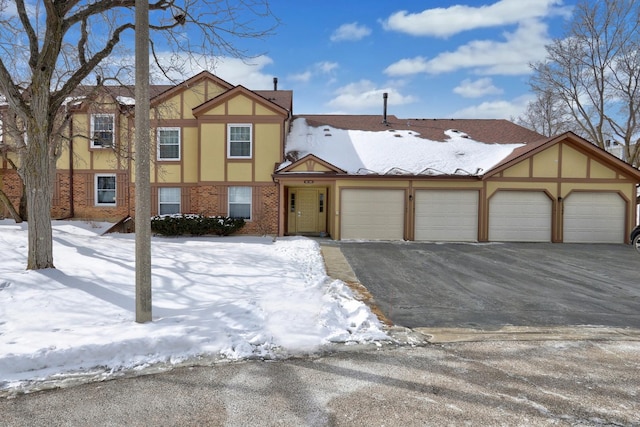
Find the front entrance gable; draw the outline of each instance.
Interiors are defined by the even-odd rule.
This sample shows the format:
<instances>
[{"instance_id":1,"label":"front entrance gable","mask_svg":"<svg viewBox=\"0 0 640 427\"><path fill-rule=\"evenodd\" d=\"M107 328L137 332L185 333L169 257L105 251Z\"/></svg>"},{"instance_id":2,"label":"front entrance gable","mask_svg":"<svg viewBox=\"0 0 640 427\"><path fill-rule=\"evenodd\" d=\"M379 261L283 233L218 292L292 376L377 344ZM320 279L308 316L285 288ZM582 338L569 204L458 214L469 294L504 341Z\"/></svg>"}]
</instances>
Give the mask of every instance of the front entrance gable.
<instances>
[{"instance_id":1,"label":"front entrance gable","mask_svg":"<svg viewBox=\"0 0 640 427\"><path fill-rule=\"evenodd\" d=\"M278 173L287 173L291 172L298 173L322 173L345 174L347 173L345 171L311 154L308 154L302 158L294 161L294 162L278 171Z\"/></svg>"}]
</instances>

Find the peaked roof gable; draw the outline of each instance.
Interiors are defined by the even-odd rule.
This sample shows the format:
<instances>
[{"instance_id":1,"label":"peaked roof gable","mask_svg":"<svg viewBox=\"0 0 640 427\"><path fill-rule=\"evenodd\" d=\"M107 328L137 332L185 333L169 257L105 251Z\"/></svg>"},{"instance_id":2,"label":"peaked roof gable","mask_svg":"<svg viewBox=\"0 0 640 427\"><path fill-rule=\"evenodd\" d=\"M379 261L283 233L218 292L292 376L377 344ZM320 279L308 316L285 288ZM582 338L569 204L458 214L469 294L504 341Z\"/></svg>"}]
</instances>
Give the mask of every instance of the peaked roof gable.
<instances>
[{"instance_id":1,"label":"peaked roof gable","mask_svg":"<svg viewBox=\"0 0 640 427\"><path fill-rule=\"evenodd\" d=\"M204 81L208 81L227 90L233 88L233 85L207 71L203 71L198 74L172 87L157 95L151 99L151 105L156 105L173 96L181 92L188 90L195 85Z\"/></svg>"},{"instance_id":2,"label":"peaked roof gable","mask_svg":"<svg viewBox=\"0 0 640 427\"><path fill-rule=\"evenodd\" d=\"M194 116L197 117L216 107L234 97L241 95L247 96L266 108L271 110L281 115L286 116L289 114L289 110L288 110L276 103L262 96L255 92L248 89L241 85L238 85L196 107L192 111Z\"/></svg>"},{"instance_id":3,"label":"peaked roof gable","mask_svg":"<svg viewBox=\"0 0 640 427\"><path fill-rule=\"evenodd\" d=\"M309 154L293 162L289 165L277 171L277 173L296 172L295 169L305 164L310 165L308 164L316 163L328 169L333 173L346 174L347 172L324 160L312 154ZM314 171L307 171L311 173L314 173Z\"/></svg>"},{"instance_id":4,"label":"peaked roof gable","mask_svg":"<svg viewBox=\"0 0 640 427\"><path fill-rule=\"evenodd\" d=\"M572 132L569 131L557 136L530 143L515 149L512 153L482 176L484 180L512 166L541 152L554 145L562 142L566 142L581 149L606 164L620 171L626 175L640 182L640 171L632 166L583 138Z\"/></svg>"}]
</instances>

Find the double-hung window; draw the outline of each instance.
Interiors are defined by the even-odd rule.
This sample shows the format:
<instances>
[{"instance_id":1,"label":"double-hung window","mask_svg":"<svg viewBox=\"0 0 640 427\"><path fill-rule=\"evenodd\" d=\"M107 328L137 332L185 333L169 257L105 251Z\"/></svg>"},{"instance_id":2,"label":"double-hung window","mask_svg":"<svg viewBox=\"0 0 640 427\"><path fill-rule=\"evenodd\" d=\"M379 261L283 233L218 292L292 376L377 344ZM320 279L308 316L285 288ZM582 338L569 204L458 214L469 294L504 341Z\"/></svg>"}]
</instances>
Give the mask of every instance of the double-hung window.
<instances>
[{"instance_id":1,"label":"double-hung window","mask_svg":"<svg viewBox=\"0 0 640 427\"><path fill-rule=\"evenodd\" d=\"M114 126L115 118L114 114L93 114L91 117L91 148L97 148L114 147Z\"/></svg>"},{"instance_id":2,"label":"double-hung window","mask_svg":"<svg viewBox=\"0 0 640 427\"><path fill-rule=\"evenodd\" d=\"M172 127L157 128L158 157L158 160L180 160L180 128Z\"/></svg>"},{"instance_id":3,"label":"double-hung window","mask_svg":"<svg viewBox=\"0 0 640 427\"><path fill-rule=\"evenodd\" d=\"M252 158L252 126L249 124L228 124L228 158Z\"/></svg>"},{"instance_id":4,"label":"double-hung window","mask_svg":"<svg viewBox=\"0 0 640 427\"><path fill-rule=\"evenodd\" d=\"M181 212L181 188L159 188L158 199L159 197L159 215L177 214Z\"/></svg>"},{"instance_id":5,"label":"double-hung window","mask_svg":"<svg viewBox=\"0 0 640 427\"><path fill-rule=\"evenodd\" d=\"M95 178L95 204L103 206L116 206L116 174L98 174Z\"/></svg>"},{"instance_id":6,"label":"double-hung window","mask_svg":"<svg viewBox=\"0 0 640 427\"><path fill-rule=\"evenodd\" d=\"M252 204L252 187L234 187L229 187L228 200L229 207L228 211L231 218L242 218L247 220L251 220Z\"/></svg>"}]
</instances>

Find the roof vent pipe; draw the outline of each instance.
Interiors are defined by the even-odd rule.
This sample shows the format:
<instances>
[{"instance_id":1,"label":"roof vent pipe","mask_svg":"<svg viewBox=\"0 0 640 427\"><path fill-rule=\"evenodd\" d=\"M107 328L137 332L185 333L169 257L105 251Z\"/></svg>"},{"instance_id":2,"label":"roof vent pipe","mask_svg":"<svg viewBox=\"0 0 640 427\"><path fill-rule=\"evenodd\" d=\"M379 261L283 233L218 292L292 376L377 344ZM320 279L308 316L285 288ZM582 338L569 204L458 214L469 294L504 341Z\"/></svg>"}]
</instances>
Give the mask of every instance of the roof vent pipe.
<instances>
[{"instance_id":1,"label":"roof vent pipe","mask_svg":"<svg viewBox=\"0 0 640 427\"><path fill-rule=\"evenodd\" d=\"M386 92L384 93L383 94L383 124L388 125L387 116L387 105L388 93Z\"/></svg>"},{"instance_id":2,"label":"roof vent pipe","mask_svg":"<svg viewBox=\"0 0 640 427\"><path fill-rule=\"evenodd\" d=\"M278 79L279 78L275 77L273 78L274 90L275 91L277 91Z\"/></svg>"}]
</instances>

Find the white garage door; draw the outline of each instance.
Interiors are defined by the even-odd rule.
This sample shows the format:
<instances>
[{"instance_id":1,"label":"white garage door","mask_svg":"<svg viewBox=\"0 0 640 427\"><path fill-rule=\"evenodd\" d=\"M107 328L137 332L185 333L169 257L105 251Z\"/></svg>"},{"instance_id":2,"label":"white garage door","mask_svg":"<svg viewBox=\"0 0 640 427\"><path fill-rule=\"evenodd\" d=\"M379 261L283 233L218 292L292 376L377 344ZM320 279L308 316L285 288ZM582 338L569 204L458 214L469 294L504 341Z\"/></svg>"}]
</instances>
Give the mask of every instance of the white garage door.
<instances>
[{"instance_id":1,"label":"white garage door","mask_svg":"<svg viewBox=\"0 0 640 427\"><path fill-rule=\"evenodd\" d=\"M478 241L478 191L448 191L418 190L415 195L415 240L422 241Z\"/></svg>"},{"instance_id":2,"label":"white garage door","mask_svg":"<svg viewBox=\"0 0 640 427\"><path fill-rule=\"evenodd\" d=\"M567 243L624 243L625 225L625 201L616 193L584 192L574 192L564 199L564 210L563 241Z\"/></svg>"},{"instance_id":3,"label":"white garage door","mask_svg":"<svg viewBox=\"0 0 640 427\"><path fill-rule=\"evenodd\" d=\"M341 191L341 239L388 240L403 240L404 234L405 190L347 189Z\"/></svg>"},{"instance_id":4,"label":"white garage door","mask_svg":"<svg viewBox=\"0 0 640 427\"><path fill-rule=\"evenodd\" d=\"M545 193L537 191L498 191L489 201L489 241L551 242L552 203Z\"/></svg>"}]
</instances>

